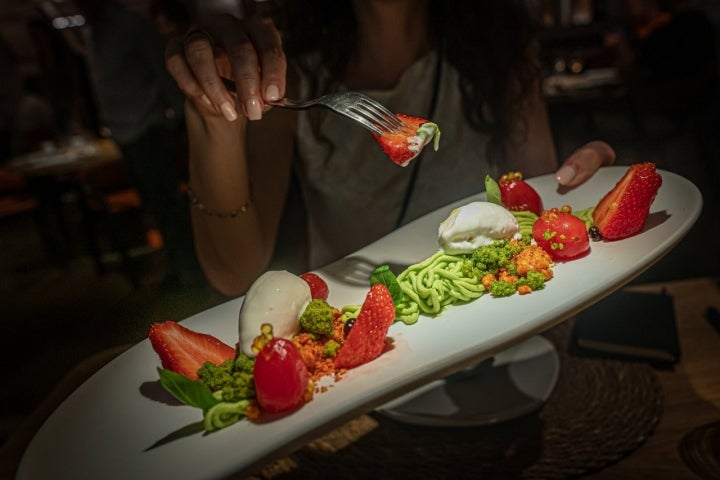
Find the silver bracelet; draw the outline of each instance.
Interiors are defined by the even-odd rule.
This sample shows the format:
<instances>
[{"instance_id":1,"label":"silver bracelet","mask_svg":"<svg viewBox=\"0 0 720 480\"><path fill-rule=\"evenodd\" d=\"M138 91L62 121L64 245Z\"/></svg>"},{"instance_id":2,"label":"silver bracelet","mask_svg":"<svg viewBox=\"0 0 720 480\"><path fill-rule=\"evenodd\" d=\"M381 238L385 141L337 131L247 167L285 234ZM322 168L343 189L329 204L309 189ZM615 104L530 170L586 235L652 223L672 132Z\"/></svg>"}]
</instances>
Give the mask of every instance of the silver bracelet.
<instances>
[{"instance_id":1,"label":"silver bracelet","mask_svg":"<svg viewBox=\"0 0 720 480\"><path fill-rule=\"evenodd\" d=\"M229 218L234 218L247 211L249 208L251 202L251 198L238 208L227 211L221 211L212 209L208 207L203 203L200 200L195 194L191 187L188 185L186 189L188 198L192 206L200 210L203 214L207 216L226 219Z\"/></svg>"}]
</instances>

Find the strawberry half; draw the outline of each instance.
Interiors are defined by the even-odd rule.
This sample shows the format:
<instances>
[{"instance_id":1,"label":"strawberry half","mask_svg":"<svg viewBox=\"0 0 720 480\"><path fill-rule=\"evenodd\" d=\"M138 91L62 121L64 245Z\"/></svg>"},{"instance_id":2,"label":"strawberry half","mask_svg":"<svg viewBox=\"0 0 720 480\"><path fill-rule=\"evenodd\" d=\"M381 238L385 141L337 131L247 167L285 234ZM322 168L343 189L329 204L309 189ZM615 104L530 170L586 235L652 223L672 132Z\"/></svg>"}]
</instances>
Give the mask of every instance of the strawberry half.
<instances>
[{"instance_id":1,"label":"strawberry half","mask_svg":"<svg viewBox=\"0 0 720 480\"><path fill-rule=\"evenodd\" d=\"M500 191L502 204L509 210L514 211L530 211L539 216L543 210L543 204L540 196L535 189L523 180L522 172L510 172L501 176L498 183Z\"/></svg>"},{"instance_id":2,"label":"strawberry half","mask_svg":"<svg viewBox=\"0 0 720 480\"><path fill-rule=\"evenodd\" d=\"M329 288L327 284L321 276L311 272L307 272L300 275L299 276L309 285L312 299L318 299L327 300L329 295Z\"/></svg>"},{"instance_id":3,"label":"strawberry half","mask_svg":"<svg viewBox=\"0 0 720 480\"><path fill-rule=\"evenodd\" d=\"M378 357L382 352L385 346L387 333L395 318L395 309L392 297L388 289L384 284L377 283L372 285L361 308L360 312L337 355L335 362L336 368L352 368L368 362Z\"/></svg>"},{"instance_id":4,"label":"strawberry half","mask_svg":"<svg viewBox=\"0 0 720 480\"><path fill-rule=\"evenodd\" d=\"M422 118L407 115L399 113L395 115L402 120L407 126L400 131L393 133L385 132L381 135L372 133L384 151L393 162L401 166L407 166L414 158L418 156L427 144L433 141L433 148L437 151L439 147L440 131L438 125Z\"/></svg>"},{"instance_id":5,"label":"strawberry half","mask_svg":"<svg viewBox=\"0 0 720 480\"><path fill-rule=\"evenodd\" d=\"M163 367L177 373L182 374L193 380L198 378L197 371L206 361L211 361L217 365L228 359L235 358L235 349L216 338L208 334L196 332L173 321L168 321L160 323L156 323L151 326L148 337L154 350L159 356Z\"/></svg>"},{"instance_id":6,"label":"strawberry half","mask_svg":"<svg viewBox=\"0 0 720 480\"><path fill-rule=\"evenodd\" d=\"M631 165L628 170L611 191L606 194L596 206L593 212L593 222L598 229L604 240L612 241L629 237L639 232L643 227L648 216L650 207L662 183L662 176L658 174L654 163L646 162Z\"/></svg>"}]
</instances>

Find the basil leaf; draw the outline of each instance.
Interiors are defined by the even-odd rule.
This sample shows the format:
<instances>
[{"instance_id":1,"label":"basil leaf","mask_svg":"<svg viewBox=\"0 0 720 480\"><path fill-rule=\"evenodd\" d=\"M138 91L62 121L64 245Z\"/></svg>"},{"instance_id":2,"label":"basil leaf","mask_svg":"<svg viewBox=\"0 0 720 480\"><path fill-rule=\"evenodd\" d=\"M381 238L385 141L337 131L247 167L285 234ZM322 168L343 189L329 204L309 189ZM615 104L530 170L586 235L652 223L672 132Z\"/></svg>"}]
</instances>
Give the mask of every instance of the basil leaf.
<instances>
[{"instance_id":1,"label":"basil leaf","mask_svg":"<svg viewBox=\"0 0 720 480\"><path fill-rule=\"evenodd\" d=\"M181 402L189 406L199 408L206 411L219 402L213 395L210 389L203 383L197 380L192 380L181 374L179 374L167 369L158 368L160 380L163 387L177 399Z\"/></svg>"},{"instance_id":2,"label":"basil leaf","mask_svg":"<svg viewBox=\"0 0 720 480\"><path fill-rule=\"evenodd\" d=\"M384 284L388 289L395 304L399 303L403 298L403 292L398 282L394 273L390 269L389 265L381 265L375 269L370 278L371 285L378 283Z\"/></svg>"},{"instance_id":3,"label":"basil leaf","mask_svg":"<svg viewBox=\"0 0 720 480\"><path fill-rule=\"evenodd\" d=\"M489 175L486 175L485 182L486 198L488 202L503 206L500 191L498 183Z\"/></svg>"}]
</instances>

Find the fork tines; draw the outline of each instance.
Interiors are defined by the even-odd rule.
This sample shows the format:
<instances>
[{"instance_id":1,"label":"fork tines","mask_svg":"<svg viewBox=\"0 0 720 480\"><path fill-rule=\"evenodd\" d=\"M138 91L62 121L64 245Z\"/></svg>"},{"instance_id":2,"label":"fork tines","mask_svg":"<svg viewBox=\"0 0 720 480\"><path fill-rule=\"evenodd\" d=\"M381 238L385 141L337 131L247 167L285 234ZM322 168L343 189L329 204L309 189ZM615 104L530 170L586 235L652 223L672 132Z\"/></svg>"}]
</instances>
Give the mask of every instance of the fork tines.
<instances>
[{"instance_id":1,"label":"fork tines","mask_svg":"<svg viewBox=\"0 0 720 480\"><path fill-rule=\"evenodd\" d=\"M350 110L368 120L380 128L388 132L395 132L402 129L406 126L403 121L385 107L377 102L368 97L363 96L356 102L349 107Z\"/></svg>"}]
</instances>

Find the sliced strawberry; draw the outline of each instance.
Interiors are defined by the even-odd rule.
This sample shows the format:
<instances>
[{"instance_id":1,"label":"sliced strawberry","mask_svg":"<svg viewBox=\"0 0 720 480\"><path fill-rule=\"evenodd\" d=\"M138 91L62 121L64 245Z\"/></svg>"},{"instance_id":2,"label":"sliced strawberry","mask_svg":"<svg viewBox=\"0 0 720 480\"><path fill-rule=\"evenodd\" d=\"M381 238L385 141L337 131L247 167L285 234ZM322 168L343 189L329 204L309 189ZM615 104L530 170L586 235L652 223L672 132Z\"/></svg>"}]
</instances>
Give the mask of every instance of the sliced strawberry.
<instances>
[{"instance_id":1,"label":"sliced strawberry","mask_svg":"<svg viewBox=\"0 0 720 480\"><path fill-rule=\"evenodd\" d=\"M543 209L543 204L540 196L535 189L523 180L522 172L511 172L502 175L498 183L500 190L502 204L509 210L514 211L530 211L539 216Z\"/></svg>"},{"instance_id":2,"label":"sliced strawberry","mask_svg":"<svg viewBox=\"0 0 720 480\"><path fill-rule=\"evenodd\" d=\"M395 309L392 297L388 289L384 284L377 283L372 285L361 308L360 312L337 355L335 362L336 368L352 368L368 362L378 357L382 352L385 346L387 333L395 318Z\"/></svg>"},{"instance_id":3,"label":"sliced strawberry","mask_svg":"<svg viewBox=\"0 0 720 480\"><path fill-rule=\"evenodd\" d=\"M307 272L300 275L299 276L308 283L311 293L311 297L314 299L318 299L327 300L329 293L329 289L327 283L318 275L311 272Z\"/></svg>"},{"instance_id":4,"label":"sliced strawberry","mask_svg":"<svg viewBox=\"0 0 720 480\"><path fill-rule=\"evenodd\" d=\"M440 132L438 125L429 121L424 119L403 114L395 114L408 126L399 132L391 133L385 132L381 135L373 133L373 135L391 160L395 163L401 166L407 166L412 159L418 156L424 147L433 140L433 150L437 150L439 146Z\"/></svg>"},{"instance_id":5,"label":"sliced strawberry","mask_svg":"<svg viewBox=\"0 0 720 480\"><path fill-rule=\"evenodd\" d=\"M593 212L593 222L598 229L604 240L612 241L629 237L639 232L643 227L648 216L650 207L662 183L662 176L658 174L654 163L646 162L631 165L628 170L611 191L606 194L596 206Z\"/></svg>"},{"instance_id":6,"label":"sliced strawberry","mask_svg":"<svg viewBox=\"0 0 720 480\"><path fill-rule=\"evenodd\" d=\"M167 321L160 323L156 323L151 326L148 336L153 348L160 358L163 367L186 376L191 379L198 379L197 370L207 361L219 364L228 359L235 358L235 349L216 338L208 334L196 332L173 321Z\"/></svg>"}]
</instances>

